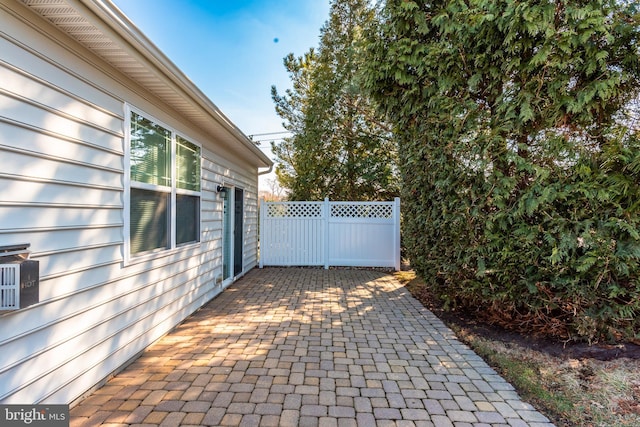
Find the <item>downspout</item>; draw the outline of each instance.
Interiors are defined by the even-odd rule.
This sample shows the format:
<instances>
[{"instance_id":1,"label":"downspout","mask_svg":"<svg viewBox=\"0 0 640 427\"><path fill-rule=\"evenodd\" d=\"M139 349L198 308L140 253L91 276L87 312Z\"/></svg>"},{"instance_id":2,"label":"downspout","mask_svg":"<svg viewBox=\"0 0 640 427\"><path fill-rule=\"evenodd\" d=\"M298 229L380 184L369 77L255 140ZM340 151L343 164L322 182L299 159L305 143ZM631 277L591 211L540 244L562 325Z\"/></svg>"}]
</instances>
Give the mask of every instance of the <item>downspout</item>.
<instances>
[{"instance_id":1,"label":"downspout","mask_svg":"<svg viewBox=\"0 0 640 427\"><path fill-rule=\"evenodd\" d=\"M274 164L272 163L267 170L259 172L258 171L258 176L267 174L272 172Z\"/></svg>"}]
</instances>

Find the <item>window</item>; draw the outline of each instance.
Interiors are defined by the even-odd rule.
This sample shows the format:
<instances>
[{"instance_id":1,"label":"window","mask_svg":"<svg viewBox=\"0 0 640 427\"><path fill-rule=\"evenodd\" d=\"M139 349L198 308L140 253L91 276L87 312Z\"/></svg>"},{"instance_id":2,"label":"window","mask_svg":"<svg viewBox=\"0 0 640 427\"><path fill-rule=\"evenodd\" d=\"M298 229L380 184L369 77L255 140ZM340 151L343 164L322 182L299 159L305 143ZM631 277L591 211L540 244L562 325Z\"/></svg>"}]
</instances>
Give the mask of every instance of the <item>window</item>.
<instances>
[{"instance_id":1,"label":"window","mask_svg":"<svg viewBox=\"0 0 640 427\"><path fill-rule=\"evenodd\" d=\"M178 135L173 131L133 111L130 114L130 139L129 162L130 179L129 204L129 250L131 255L139 255L154 251L174 248L181 245L200 242L201 150L199 146Z\"/></svg>"}]
</instances>

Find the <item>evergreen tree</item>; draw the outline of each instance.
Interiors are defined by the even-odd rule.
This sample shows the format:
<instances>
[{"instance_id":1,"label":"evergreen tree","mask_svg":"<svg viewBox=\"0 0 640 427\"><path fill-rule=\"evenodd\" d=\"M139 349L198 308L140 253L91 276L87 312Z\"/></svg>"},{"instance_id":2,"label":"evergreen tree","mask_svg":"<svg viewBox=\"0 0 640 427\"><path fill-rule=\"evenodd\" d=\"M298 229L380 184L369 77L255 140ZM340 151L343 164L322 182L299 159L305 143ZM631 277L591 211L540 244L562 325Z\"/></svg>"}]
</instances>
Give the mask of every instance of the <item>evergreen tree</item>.
<instances>
[{"instance_id":1,"label":"evergreen tree","mask_svg":"<svg viewBox=\"0 0 640 427\"><path fill-rule=\"evenodd\" d=\"M312 49L302 57L286 56L284 63L294 85L283 96L272 86L272 95L278 113L284 120L283 126L294 135L273 146L278 162L276 172L280 185L287 189L291 200L320 200L326 197L336 200L374 200L387 199L398 195L397 148L390 129L378 114L370 98L361 91L360 72L362 68L364 31L373 21L375 13L366 0L333 1L329 19L321 31L320 45L317 51Z\"/></svg>"},{"instance_id":2,"label":"evergreen tree","mask_svg":"<svg viewBox=\"0 0 640 427\"><path fill-rule=\"evenodd\" d=\"M433 285L434 289L449 305L460 305L508 325L529 328L534 325L552 334L590 339L612 336L640 337L640 210L640 143L637 132L616 121L638 96L640 84L638 3L619 0L550 1L464 0L433 1L387 0L377 31L371 33L365 84L399 132L403 192L404 243L414 265Z\"/></svg>"}]
</instances>

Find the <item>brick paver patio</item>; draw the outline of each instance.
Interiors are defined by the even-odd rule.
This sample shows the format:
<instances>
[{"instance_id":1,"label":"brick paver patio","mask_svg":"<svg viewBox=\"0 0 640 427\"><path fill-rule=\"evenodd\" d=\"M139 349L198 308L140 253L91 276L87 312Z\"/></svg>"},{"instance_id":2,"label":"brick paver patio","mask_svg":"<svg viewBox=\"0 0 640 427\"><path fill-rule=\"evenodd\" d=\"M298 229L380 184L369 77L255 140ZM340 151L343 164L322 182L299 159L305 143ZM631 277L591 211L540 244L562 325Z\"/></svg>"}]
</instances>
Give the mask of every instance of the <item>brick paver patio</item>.
<instances>
[{"instance_id":1,"label":"brick paver patio","mask_svg":"<svg viewBox=\"0 0 640 427\"><path fill-rule=\"evenodd\" d=\"M518 397L514 389L415 299L389 274L367 270L340 270L267 268L253 270L151 347L131 365L71 410L71 426L340 426L513 426L551 427L548 419Z\"/></svg>"}]
</instances>

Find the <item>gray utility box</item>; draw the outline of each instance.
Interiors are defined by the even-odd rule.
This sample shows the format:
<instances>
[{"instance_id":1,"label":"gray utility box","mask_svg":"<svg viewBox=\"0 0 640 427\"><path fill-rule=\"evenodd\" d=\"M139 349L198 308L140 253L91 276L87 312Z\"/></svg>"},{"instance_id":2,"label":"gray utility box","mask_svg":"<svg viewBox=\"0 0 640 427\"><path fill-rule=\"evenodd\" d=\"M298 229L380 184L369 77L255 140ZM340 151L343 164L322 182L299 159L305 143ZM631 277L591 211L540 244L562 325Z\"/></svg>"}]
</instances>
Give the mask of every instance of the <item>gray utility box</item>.
<instances>
[{"instance_id":1,"label":"gray utility box","mask_svg":"<svg viewBox=\"0 0 640 427\"><path fill-rule=\"evenodd\" d=\"M29 255L28 244L21 245L0 246L0 311L8 311L20 309L39 302L39 262L28 259Z\"/></svg>"}]
</instances>

